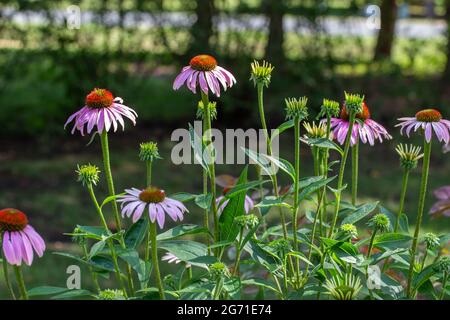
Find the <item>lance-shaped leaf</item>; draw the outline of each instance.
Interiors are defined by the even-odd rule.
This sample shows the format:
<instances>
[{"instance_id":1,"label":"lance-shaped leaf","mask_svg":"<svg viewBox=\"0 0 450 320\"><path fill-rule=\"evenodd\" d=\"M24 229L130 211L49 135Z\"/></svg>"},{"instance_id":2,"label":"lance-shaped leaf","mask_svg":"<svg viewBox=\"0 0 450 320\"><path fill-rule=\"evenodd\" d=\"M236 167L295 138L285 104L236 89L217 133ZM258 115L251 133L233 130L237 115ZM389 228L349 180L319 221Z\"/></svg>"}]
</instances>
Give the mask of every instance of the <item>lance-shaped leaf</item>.
<instances>
[{"instance_id":1,"label":"lance-shaped leaf","mask_svg":"<svg viewBox=\"0 0 450 320\"><path fill-rule=\"evenodd\" d=\"M379 202L378 201L376 202L368 203L357 207L357 209L351 214L343 219L342 224L353 224L359 221L365 217L373 211L377 207Z\"/></svg>"}]
</instances>

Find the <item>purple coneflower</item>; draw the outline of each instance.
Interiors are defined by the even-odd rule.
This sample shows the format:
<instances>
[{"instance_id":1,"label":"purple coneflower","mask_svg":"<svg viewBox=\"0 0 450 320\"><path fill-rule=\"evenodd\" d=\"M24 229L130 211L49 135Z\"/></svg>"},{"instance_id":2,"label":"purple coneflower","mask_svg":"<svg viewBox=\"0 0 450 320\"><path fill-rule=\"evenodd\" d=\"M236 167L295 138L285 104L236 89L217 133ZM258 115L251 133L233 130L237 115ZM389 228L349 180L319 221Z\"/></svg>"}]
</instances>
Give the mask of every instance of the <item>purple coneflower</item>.
<instances>
[{"instance_id":1,"label":"purple coneflower","mask_svg":"<svg viewBox=\"0 0 450 320\"><path fill-rule=\"evenodd\" d=\"M370 118L370 112L367 104L363 101L363 112L356 114L356 118L361 121L355 121L353 126L351 138L351 146L355 145L359 135L359 139L364 143L370 142L368 143L373 146L376 140L383 141L383 138L388 139L392 139L392 137L383 126ZM349 116L344 105L341 111L340 118L331 118L331 127L333 130L333 135L342 146L345 142L345 141L349 125Z\"/></svg>"},{"instance_id":2,"label":"purple coneflower","mask_svg":"<svg viewBox=\"0 0 450 320\"><path fill-rule=\"evenodd\" d=\"M232 87L236 82L235 77L227 70L217 65L217 62L215 58L209 55L197 55L191 59L189 66L185 66L173 82L173 89L177 90L186 83L187 88L196 94L197 83L203 92L207 95L209 90L218 97L220 97L221 85L222 85L225 92L228 87Z\"/></svg>"},{"instance_id":3,"label":"purple coneflower","mask_svg":"<svg viewBox=\"0 0 450 320\"><path fill-rule=\"evenodd\" d=\"M126 189L126 195L118 197L117 201L122 203L121 208L122 216L132 217L133 223L137 222L141 217L146 207L148 207L148 211L151 222L157 221L160 228L164 228L165 214L167 214L171 217L173 221L183 220L183 214L189 210L180 202L166 197L164 191L152 186L151 186L143 190L140 190L136 188Z\"/></svg>"},{"instance_id":4,"label":"purple coneflower","mask_svg":"<svg viewBox=\"0 0 450 320\"><path fill-rule=\"evenodd\" d=\"M41 258L45 250L45 243L41 236L35 231L33 227L29 225L27 216L22 212L17 209L7 208L0 211L0 231L3 236L2 245L4 256L10 265L20 266L24 262L29 266L33 263L34 251Z\"/></svg>"},{"instance_id":5,"label":"purple coneflower","mask_svg":"<svg viewBox=\"0 0 450 320\"><path fill-rule=\"evenodd\" d=\"M105 129L107 133L112 127L116 131L119 123L124 131L124 126L125 126L123 117L130 119L135 126L137 114L134 110L123 104L123 100L119 97L114 97L112 93L105 89L100 89L96 88L87 95L85 101L85 106L69 117L64 127L75 119L74 126L72 130L72 134L78 129L82 135L84 135L85 125L89 135L96 126L99 134Z\"/></svg>"},{"instance_id":6,"label":"purple coneflower","mask_svg":"<svg viewBox=\"0 0 450 320\"><path fill-rule=\"evenodd\" d=\"M216 199L216 203L218 207L218 213L221 214L227 205L229 201L230 200L225 198L225 194L230 190L229 188L225 188L222 196L220 196ZM254 202L251 197L250 198L247 194L245 197L244 204L244 209L245 213L249 213L254 207Z\"/></svg>"},{"instance_id":7,"label":"purple coneflower","mask_svg":"<svg viewBox=\"0 0 450 320\"><path fill-rule=\"evenodd\" d=\"M434 216L438 216L443 215L447 217L450 217L450 186L444 186L437 189L433 192L434 195L438 200L432 207L430 210L430 214Z\"/></svg>"},{"instance_id":8,"label":"purple coneflower","mask_svg":"<svg viewBox=\"0 0 450 320\"><path fill-rule=\"evenodd\" d=\"M438 110L432 109L426 109L420 111L416 113L415 117L408 117L398 118L401 122L395 126L401 126L400 133L403 134L404 128L408 138L412 129L415 131L420 128L424 129L425 135L426 142L430 142L432 137L433 130L439 141L443 142L447 145L450 141L450 121L442 118L441 114Z\"/></svg>"}]
</instances>

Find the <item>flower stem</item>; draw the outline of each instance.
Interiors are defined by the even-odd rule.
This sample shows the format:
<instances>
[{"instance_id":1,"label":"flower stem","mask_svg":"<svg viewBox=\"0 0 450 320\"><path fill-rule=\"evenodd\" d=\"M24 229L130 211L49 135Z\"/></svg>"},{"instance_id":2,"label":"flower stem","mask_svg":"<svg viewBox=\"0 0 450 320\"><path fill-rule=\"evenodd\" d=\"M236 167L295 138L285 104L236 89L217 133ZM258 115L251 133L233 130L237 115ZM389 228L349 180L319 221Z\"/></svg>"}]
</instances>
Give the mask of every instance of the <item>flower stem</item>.
<instances>
[{"instance_id":1,"label":"flower stem","mask_svg":"<svg viewBox=\"0 0 450 320\"><path fill-rule=\"evenodd\" d=\"M242 227L240 231L239 238L236 248L236 259L232 275L235 276L235 275L239 275L239 268L241 252L241 248L243 237L244 232L244 228Z\"/></svg>"},{"instance_id":2,"label":"flower stem","mask_svg":"<svg viewBox=\"0 0 450 320\"><path fill-rule=\"evenodd\" d=\"M357 201L358 184L358 180L359 160L359 139L357 138L355 145L351 148L352 154L352 205L355 206Z\"/></svg>"},{"instance_id":3,"label":"flower stem","mask_svg":"<svg viewBox=\"0 0 450 320\"><path fill-rule=\"evenodd\" d=\"M161 277L158 258L157 247L157 242L156 237L157 233L156 224L155 222L150 222L150 226L151 244L152 260L155 273L155 276L159 292L160 298L161 300L165 300L165 296L163 284Z\"/></svg>"},{"instance_id":4,"label":"flower stem","mask_svg":"<svg viewBox=\"0 0 450 320\"><path fill-rule=\"evenodd\" d=\"M439 300L443 300L445 296L446 291L445 290L448 278L448 272L444 272L444 275L442 283L442 290L440 295Z\"/></svg>"},{"instance_id":5,"label":"flower stem","mask_svg":"<svg viewBox=\"0 0 450 320\"><path fill-rule=\"evenodd\" d=\"M89 271L90 271L93 282L98 293L99 291L100 293L101 289L98 280L97 276L92 267L93 266L89 266ZM87 260L89 256L87 249L87 247L85 241L82 242L81 247L82 247L85 259Z\"/></svg>"},{"instance_id":6,"label":"flower stem","mask_svg":"<svg viewBox=\"0 0 450 320\"><path fill-rule=\"evenodd\" d=\"M208 194L208 174L207 170L203 168L202 172L203 176L203 194L206 198ZM208 231L209 229L209 212L208 208L205 208L204 211L203 222L204 226ZM211 253L210 244L211 246L209 234L207 237L208 255L212 254ZM206 132L206 128L205 113L203 119L202 124L203 132Z\"/></svg>"},{"instance_id":7,"label":"flower stem","mask_svg":"<svg viewBox=\"0 0 450 320\"><path fill-rule=\"evenodd\" d=\"M24 300L28 300L28 295L27 291L23 277L22 271L20 266L18 266L14 265L13 268L15 273L16 279L22 299Z\"/></svg>"},{"instance_id":8,"label":"flower stem","mask_svg":"<svg viewBox=\"0 0 450 320\"><path fill-rule=\"evenodd\" d=\"M153 161L150 160L146 161L146 184L148 187L151 186L152 180L152 162ZM148 231L147 240L145 254L145 262L148 262L150 259L151 236L150 228L149 226Z\"/></svg>"},{"instance_id":9,"label":"flower stem","mask_svg":"<svg viewBox=\"0 0 450 320\"><path fill-rule=\"evenodd\" d=\"M260 118L261 123L266 140L267 149L267 153L270 157L272 154L271 142L269 135L265 118L263 92L264 84L258 82L257 86L258 100L258 106ZM284 239L288 242L288 235L285 218L283 211L278 207L279 212L280 216L283 233ZM274 193L277 198L279 197L278 182L276 174L272 174L271 178L274 190Z\"/></svg>"},{"instance_id":10,"label":"flower stem","mask_svg":"<svg viewBox=\"0 0 450 320\"><path fill-rule=\"evenodd\" d=\"M110 159L109 144L107 132L106 130L103 130L101 134L101 142L103 159L106 179L107 181L109 196L115 196L115 191L111 168ZM113 199L112 204L114 217L116 226L119 231L122 230L121 220L120 219L119 212L116 199ZM131 266L127 263L127 272L128 286L131 294L134 294L134 285L132 275ZM125 249L126 248L124 239L122 233L120 240L121 247Z\"/></svg>"},{"instance_id":11,"label":"flower stem","mask_svg":"<svg viewBox=\"0 0 450 320\"><path fill-rule=\"evenodd\" d=\"M400 202L399 206L399 210L397 214L396 223L395 222L394 232L397 232L398 230L400 219L403 212L405 198L407 189L409 174L409 169L405 168L403 173L402 184Z\"/></svg>"},{"instance_id":12,"label":"flower stem","mask_svg":"<svg viewBox=\"0 0 450 320\"><path fill-rule=\"evenodd\" d=\"M298 227L298 220L299 194L300 165L300 120L298 116L294 118L294 130L295 152L295 170L294 193L294 202L293 206L292 219L293 223L292 225L293 231L294 251L298 251L297 231Z\"/></svg>"},{"instance_id":13,"label":"flower stem","mask_svg":"<svg viewBox=\"0 0 450 320\"><path fill-rule=\"evenodd\" d=\"M340 206L341 196L345 167L349 151L351 139L352 132L355 119L355 112L351 111L349 115L349 125L345 141L344 152L341 159L338 180L338 184L336 193L335 206L334 215L332 225L329 234L330 239L334 233L334 229L336 225L338 217Z\"/></svg>"},{"instance_id":14,"label":"flower stem","mask_svg":"<svg viewBox=\"0 0 450 320\"><path fill-rule=\"evenodd\" d=\"M122 288L123 291L125 295L127 295L127 291L125 286L122 280L122 278L120 270L117 259L117 255L114 246L110 238L107 241L108 246L110 249L117 280ZM105 219L101 208L99 205L93 189L92 184L88 184L87 187L88 190L92 201L94 205L102 223L105 230L108 234L108 236L112 233L109 229Z\"/></svg>"},{"instance_id":15,"label":"flower stem","mask_svg":"<svg viewBox=\"0 0 450 320\"><path fill-rule=\"evenodd\" d=\"M216 242L220 241L219 219L217 210L216 201L216 194L215 171L215 164L214 151L209 154L209 165L210 184L212 199L211 206L213 214L214 224L214 237ZM204 135L205 133L206 142L205 142L207 150L211 150L208 148L213 148L211 132L212 128L211 123L211 111L209 107L209 100L208 95L201 91L202 101L204 108L204 112L205 130Z\"/></svg>"},{"instance_id":16,"label":"flower stem","mask_svg":"<svg viewBox=\"0 0 450 320\"><path fill-rule=\"evenodd\" d=\"M3 272L4 274L5 284L13 300L16 300L16 297L10 281L9 278L8 266L6 258L3 255L2 260ZM2 243L2 238L0 234L0 243ZM1 253L1 249L0 251Z\"/></svg>"},{"instance_id":17,"label":"flower stem","mask_svg":"<svg viewBox=\"0 0 450 320\"><path fill-rule=\"evenodd\" d=\"M413 294L411 284L412 286L412 281L414 269L415 261L415 255L417 250L419 234L422 221L428 182L429 169L431 153L431 139L428 143L424 137L424 153L422 171L421 185L420 189L418 209L416 225L412 244L410 252L411 256L409 270L408 274L407 295L410 299Z\"/></svg>"}]
</instances>

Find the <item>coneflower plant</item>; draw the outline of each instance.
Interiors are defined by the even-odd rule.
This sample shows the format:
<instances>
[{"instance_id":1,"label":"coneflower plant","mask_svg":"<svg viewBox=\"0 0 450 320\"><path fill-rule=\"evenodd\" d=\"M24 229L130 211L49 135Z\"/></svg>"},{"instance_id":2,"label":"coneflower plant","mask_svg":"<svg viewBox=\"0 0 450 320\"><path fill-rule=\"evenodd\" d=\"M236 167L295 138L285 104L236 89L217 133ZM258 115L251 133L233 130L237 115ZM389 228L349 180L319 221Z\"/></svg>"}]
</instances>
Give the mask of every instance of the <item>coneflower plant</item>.
<instances>
[{"instance_id":1,"label":"coneflower plant","mask_svg":"<svg viewBox=\"0 0 450 320\"><path fill-rule=\"evenodd\" d=\"M405 132L408 137L412 129L416 132L419 128L424 133L424 152L421 183L419 197L416 226L411 247L411 257L408 275L407 294L410 299L413 295L412 288L412 282L415 262L415 258L420 230L422 221L426 195L427 191L429 170L431 154L431 150L433 131L439 141L447 144L450 140L450 121L443 118L440 112L435 109L425 109L416 113L415 117L409 117L399 118L400 123L395 126L400 126L400 133L403 134Z\"/></svg>"}]
</instances>

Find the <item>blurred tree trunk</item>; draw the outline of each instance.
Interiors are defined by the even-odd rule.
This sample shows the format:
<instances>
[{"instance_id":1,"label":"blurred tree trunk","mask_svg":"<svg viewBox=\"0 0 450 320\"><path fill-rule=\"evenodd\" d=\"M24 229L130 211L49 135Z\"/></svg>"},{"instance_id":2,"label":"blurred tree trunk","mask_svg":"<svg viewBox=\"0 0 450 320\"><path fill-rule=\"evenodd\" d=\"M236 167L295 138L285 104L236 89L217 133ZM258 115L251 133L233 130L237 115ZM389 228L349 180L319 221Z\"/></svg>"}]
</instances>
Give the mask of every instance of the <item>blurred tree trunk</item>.
<instances>
[{"instance_id":1,"label":"blurred tree trunk","mask_svg":"<svg viewBox=\"0 0 450 320\"><path fill-rule=\"evenodd\" d=\"M284 38L283 19L285 11L285 7L284 0L264 0L265 13L269 20L269 32L267 45L265 51L265 55L268 60L278 68L282 68L285 61L284 50L283 48Z\"/></svg>"},{"instance_id":2,"label":"blurred tree trunk","mask_svg":"<svg viewBox=\"0 0 450 320\"><path fill-rule=\"evenodd\" d=\"M397 7L396 0L383 0L381 6L381 29L379 30L377 44L375 49L374 58L376 60L389 59L391 56L392 46L394 38L395 29L397 13Z\"/></svg>"},{"instance_id":3,"label":"blurred tree trunk","mask_svg":"<svg viewBox=\"0 0 450 320\"><path fill-rule=\"evenodd\" d=\"M211 53L210 40L213 34L213 20L215 9L214 0L196 0L196 6L195 13L197 18L191 29L191 34L192 38L189 51L189 55L195 55L203 53Z\"/></svg>"},{"instance_id":4,"label":"blurred tree trunk","mask_svg":"<svg viewBox=\"0 0 450 320\"><path fill-rule=\"evenodd\" d=\"M447 61L444 73L444 75L443 75L446 80L450 80L450 0L446 0L445 5L446 3L446 10L447 30L447 50L446 54L447 58Z\"/></svg>"}]
</instances>

